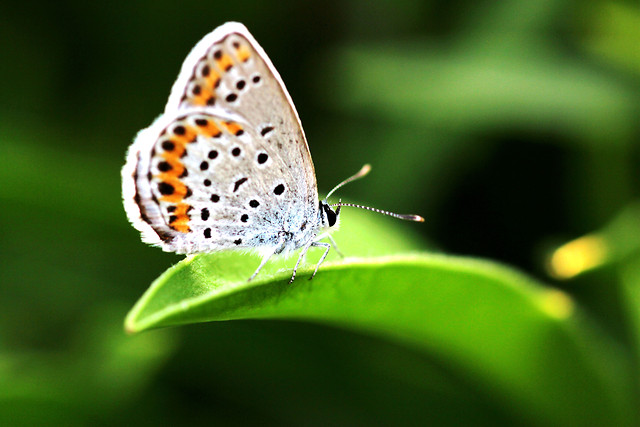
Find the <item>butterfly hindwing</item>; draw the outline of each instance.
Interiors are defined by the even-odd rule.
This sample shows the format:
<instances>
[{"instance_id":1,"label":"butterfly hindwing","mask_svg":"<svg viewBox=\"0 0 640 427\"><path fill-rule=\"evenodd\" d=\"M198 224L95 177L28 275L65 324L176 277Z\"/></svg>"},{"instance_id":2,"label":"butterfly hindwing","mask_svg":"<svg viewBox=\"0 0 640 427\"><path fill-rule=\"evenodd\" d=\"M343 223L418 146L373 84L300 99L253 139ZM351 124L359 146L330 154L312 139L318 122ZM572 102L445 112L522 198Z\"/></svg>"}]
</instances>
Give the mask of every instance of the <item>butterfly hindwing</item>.
<instances>
[{"instance_id":1,"label":"butterfly hindwing","mask_svg":"<svg viewBox=\"0 0 640 427\"><path fill-rule=\"evenodd\" d=\"M136 204L128 210L140 218L136 226L142 232L145 242L158 245L172 252L185 253L205 252L228 248L250 248L275 244L282 225L289 221L288 216L296 212L305 212L306 207L303 200L297 193L297 183L290 169L271 156L269 143L253 129L226 117L212 114L210 110L196 108L183 111L173 117L165 115L139 134L132 148L124 177L133 180L135 190L129 196Z\"/></svg>"}]
</instances>

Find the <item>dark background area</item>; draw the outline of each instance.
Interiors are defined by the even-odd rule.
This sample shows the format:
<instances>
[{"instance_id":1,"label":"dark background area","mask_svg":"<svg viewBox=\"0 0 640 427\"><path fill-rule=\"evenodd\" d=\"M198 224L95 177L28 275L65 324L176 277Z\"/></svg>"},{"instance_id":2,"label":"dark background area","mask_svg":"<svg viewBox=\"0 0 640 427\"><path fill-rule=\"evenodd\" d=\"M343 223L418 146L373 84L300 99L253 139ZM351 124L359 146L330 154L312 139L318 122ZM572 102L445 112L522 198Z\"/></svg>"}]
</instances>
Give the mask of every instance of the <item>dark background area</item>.
<instances>
[{"instance_id":1,"label":"dark background area","mask_svg":"<svg viewBox=\"0 0 640 427\"><path fill-rule=\"evenodd\" d=\"M219 423L322 424L449 423L461 416L479 422L518 421L477 388L473 379L459 377L447 364L393 344L331 328L288 322L241 321L199 325L127 337L121 328L124 315L152 281L179 258L145 246L127 221L120 199L120 172L126 150L136 133L161 113L185 55L201 37L228 20L242 21L267 52L286 83L304 125L314 160L321 194L368 162L374 167L369 177L340 191L340 197L399 212L416 212L427 218L424 226L414 227L434 251L493 259L520 269L577 297L616 336L626 335L616 312L616 299L602 285L616 279L606 272L562 282L550 276L545 262L559 245L602 228L632 205L638 196L640 70L637 2L629 1L358 1L334 2L190 1L4 2L0 7L0 163L0 227L3 242L0 251L0 419L13 424L115 422L206 424Z\"/></svg>"}]
</instances>

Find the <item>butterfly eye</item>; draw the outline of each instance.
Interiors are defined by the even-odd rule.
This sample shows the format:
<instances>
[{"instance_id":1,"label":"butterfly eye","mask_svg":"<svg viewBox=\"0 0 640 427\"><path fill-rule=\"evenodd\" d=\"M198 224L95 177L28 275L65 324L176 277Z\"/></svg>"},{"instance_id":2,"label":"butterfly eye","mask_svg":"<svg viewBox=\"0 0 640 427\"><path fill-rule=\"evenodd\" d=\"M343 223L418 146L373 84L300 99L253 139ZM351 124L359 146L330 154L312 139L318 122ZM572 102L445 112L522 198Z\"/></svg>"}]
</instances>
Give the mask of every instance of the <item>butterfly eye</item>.
<instances>
[{"instance_id":1,"label":"butterfly eye","mask_svg":"<svg viewBox=\"0 0 640 427\"><path fill-rule=\"evenodd\" d=\"M326 204L321 202L322 204L322 208L324 211L327 218L327 221L330 227L334 226L337 220L337 215L331 208L331 207Z\"/></svg>"}]
</instances>

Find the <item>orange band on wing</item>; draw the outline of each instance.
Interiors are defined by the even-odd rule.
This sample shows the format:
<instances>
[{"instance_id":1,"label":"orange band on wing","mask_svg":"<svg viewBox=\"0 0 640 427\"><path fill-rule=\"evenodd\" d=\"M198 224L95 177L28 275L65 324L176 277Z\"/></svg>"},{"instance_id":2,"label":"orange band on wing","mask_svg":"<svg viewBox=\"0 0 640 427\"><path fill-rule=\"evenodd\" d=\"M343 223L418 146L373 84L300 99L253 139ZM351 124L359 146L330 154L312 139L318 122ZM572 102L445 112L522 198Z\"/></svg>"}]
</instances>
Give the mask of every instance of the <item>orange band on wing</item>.
<instances>
[{"instance_id":1,"label":"orange band on wing","mask_svg":"<svg viewBox=\"0 0 640 427\"><path fill-rule=\"evenodd\" d=\"M161 155L170 166L170 170L164 173L171 175L175 177L181 177L185 170L185 168L183 164L175 154L171 152L165 152Z\"/></svg>"},{"instance_id":2,"label":"orange band on wing","mask_svg":"<svg viewBox=\"0 0 640 427\"><path fill-rule=\"evenodd\" d=\"M206 82L208 87L214 89L218 86L220 81L220 77L219 74L212 70L206 78Z\"/></svg>"},{"instance_id":3,"label":"orange band on wing","mask_svg":"<svg viewBox=\"0 0 640 427\"><path fill-rule=\"evenodd\" d=\"M163 188L169 189L161 198L161 200L171 203L178 203L182 201L188 193L188 189L186 185L178 178L168 173L161 173L158 177L160 180Z\"/></svg>"},{"instance_id":4,"label":"orange band on wing","mask_svg":"<svg viewBox=\"0 0 640 427\"><path fill-rule=\"evenodd\" d=\"M214 92L208 89L202 88L198 95L192 95L190 102L191 104L201 106L214 104L210 100L215 98Z\"/></svg>"},{"instance_id":5,"label":"orange band on wing","mask_svg":"<svg viewBox=\"0 0 640 427\"><path fill-rule=\"evenodd\" d=\"M174 136L171 138L179 144L185 145L188 143L194 142L197 134L198 134L197 130L192 127L188 126L176 126L174 129ZM184 128L184 132L180 133L176 133L177 129L183 130Z\"/></svg>"},{"instance_id":6,"label":"orange band on wing","mask_svg":"<svg viewBox=\"0 0 640 427\"><path fill-rule=\"evenodd\" d=\"M220 123L222 124L222 126L230 133L234 135L238 135L242 133L243 131L242 127L237 123L228 121L224 121Z\"/></svg>"},{"instance_id":7,"label":"orange band on wing","mask_svg":"<svg viewBox=\"0 0 640 427\"><path fill-rule=\"evenodd\" d=\"M197 140L198 135L205 138L219 138L223 130L236 136L242 135L244 131L241 125L235 122L218 120L206 114L202 114L191 118L185 117L178 119L165 129L155 148L161 160L156 163L158 171L153 177L156 183L160 201L169 204L164 215L168 215L168 224L173 230L184 233L192 231L189 225L191 219L188 213L193 207L184 200L191 196L192 192L182 179L188 175L182 158L190 151L189 145Z\"/></svg>"},{"instance_id":8,"label":"orange band on wing","mask_svg":"<svg viewBox=\"0 0 640 427\"><path fill-rule=\"evenodd\" d=\"M223 53L218 59L215 59L217 67L224 72L228 71L229 69L233 67L233 62L231 56L227 54Z\"/></svg>"},{"instance_id":9,"label":"orange band on wing","mask_svg":"<svg viewBox=\"0 0 640 427\"><path fill-rule=\"evenodd\" d=\"M176 208L170 218L170 225L174 230L185 233L191 231L188 225L190 218L188 212L191 208L191 206L185 203L179 203L175 206Z\"/></svg>"},{"instance_id":10,"label":"orange band on wing","mask_svg":"<svg viewBox=\"0 0 640 427\"><path fill-rule=\"evenodd\" d=\"M249 59L251 55L248 48L244 45L240 45L236 50L236 57L239 61L244 62L245 62Z\"/></svg>"}]
</instances>

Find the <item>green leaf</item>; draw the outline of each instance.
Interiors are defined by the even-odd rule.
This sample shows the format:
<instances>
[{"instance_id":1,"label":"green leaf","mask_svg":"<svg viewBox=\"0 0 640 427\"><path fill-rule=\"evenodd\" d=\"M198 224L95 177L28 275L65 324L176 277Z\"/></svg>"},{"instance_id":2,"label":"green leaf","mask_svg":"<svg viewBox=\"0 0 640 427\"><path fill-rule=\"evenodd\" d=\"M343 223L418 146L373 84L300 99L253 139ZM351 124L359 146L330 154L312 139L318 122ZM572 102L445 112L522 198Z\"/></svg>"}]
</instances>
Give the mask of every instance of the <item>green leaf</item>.
<instances>
[{"instance_id":1,"label":"green leaf","mask_svg":"<svg viewBox=\"0 0 640 427\"><path fill-rule=\"evenodd\" d=\"M179 307L192 303L193 299L200 296L213 297L215 293L233 290L261 288L264 284L288 284L297 257L297 253L288 259L276 258L270 260L257 277L251 282L246 282L259 264L261 260L256 256L233 252L227 252L189 257L168 270L157 280L127 316L126 329L131 332L138 332L146 329L180 323L191 323L192 321L170 323L164 322L156 324L157 320L177 309L185 314ZM414 236L408 233L409 227L389 226L394 220L377 217L369 213L350 210L346 207L341 214L341 223L348 225L332 233L341 251L353 261L355 256L365 258L402 252L417 251L425 245ZM323 250L309 250L305 267L300 268L294 285L307 281ZM348 265L339 256L336 250L331 250L313 283L320 283L316 281L325 270ZM341 260L335 264L331 260ZM214 320L202 319L198 321Z\"/></svg>"},{"instance_id":2,"label":"green leaf","mask_svg":"<svg viewBox=\"0 0 640 427\"><path fill-rule=\"evenodd\" d=\"M128 315L125 328L131 332L187 323L239 319L295 319L335 326L382 337L416 348L442 361L516 415L537 423L570 424L630 424L632 419L628 355L620 350L593 325L570 297L561 291L546 287L510 269L486 261L414 252L397 255L378 255L386 251L384 244L372 249L359 239L346 239L344 251L349 247L359 253L370 250L378 256L355 257L324 263L313 282L309 280L313 264L301 270L294 284L288 285L293 259L271 263L251 282L246 282L259 260L253 257L234 253L223 253L190 257L171 268L156 281ZM379 226L368 227L367 243L381 240L393 247L402 246L391 231Z\"/></svg>"}]
</instances>

